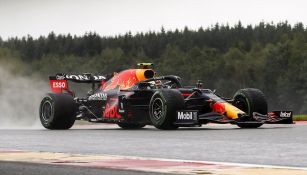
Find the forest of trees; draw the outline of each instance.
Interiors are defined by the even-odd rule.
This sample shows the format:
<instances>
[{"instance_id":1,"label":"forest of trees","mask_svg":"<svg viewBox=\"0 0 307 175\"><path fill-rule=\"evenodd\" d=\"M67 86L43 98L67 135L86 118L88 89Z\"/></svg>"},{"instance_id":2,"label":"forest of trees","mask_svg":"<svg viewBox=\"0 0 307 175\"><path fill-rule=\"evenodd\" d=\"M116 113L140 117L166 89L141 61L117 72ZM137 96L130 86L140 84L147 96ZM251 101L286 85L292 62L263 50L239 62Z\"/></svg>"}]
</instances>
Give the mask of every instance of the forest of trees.
<instances>
[{"instance_id":1,"label":"forest of trees","mask_svg":"<svg viewBox=\"0 0 307 175\"><path fill-rule=\"evenodd\" d=\"M155 69L160 75L171 74L182 76L185 85L194 85L197 80L203 80L205 88L216 89L219 95L231 97L239 88L252 87L261 89L267 96L270 109L286 109L293 110L297 113L307 113L307 30L302 23L291 25L286 22L275 24L262 22L255 26L249 25L244 27L240 22L234 26L222 25L217 24L205 29L192 30L186 27L182 30L166 31L162 27L160 32L137 33L133 36L130 31L124 35L105 37L101 36L96 33L87 33L82 36L60 35L52 32L47 36L43 36L34 39L30 36L19 38L0 39L0 58L18 59L28 66L26 73L29 77L36 73L46 79L49 74L54 74L58 72L75 73L89 72L98 73L107 73L135 66L137 62L151 62L155 64Z\"/></svg>"}]
</instances>

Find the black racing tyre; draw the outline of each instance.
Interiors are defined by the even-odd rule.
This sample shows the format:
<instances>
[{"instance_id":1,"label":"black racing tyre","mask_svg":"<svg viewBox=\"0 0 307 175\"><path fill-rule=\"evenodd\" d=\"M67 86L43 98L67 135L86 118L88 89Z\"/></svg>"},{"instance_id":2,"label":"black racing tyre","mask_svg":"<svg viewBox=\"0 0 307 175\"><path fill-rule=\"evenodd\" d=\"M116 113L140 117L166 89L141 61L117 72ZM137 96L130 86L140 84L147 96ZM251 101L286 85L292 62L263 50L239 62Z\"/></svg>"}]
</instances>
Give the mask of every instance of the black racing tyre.
<instances>
[{"instance_id":1,"label":"black racing tyre","mask_svg":"<svg viewBox=\"0 0 307 175\"><path fill-rule=\"evenodd\" d=\"M251 117L253 114L253 112L257 112L261 114L266 115L268 110L268 107L266 98L263 92L258 89L252 88L247 88L245 89L241 89L236 92L234 96L234 100L233 104L240 109L250 116L251 120L251 122L239 122L237 125L242 128L257 128L263 125L264 124L260 122L258 123L253 121Z\"/></svg>"},{"instance_id":2,"label":"black racing tyre","mask_svg":"<svg viewBox=\"0 0 307 175\"><path fill-rule=\"evenodd\" d=\"M180 92L178 90L174 89L161 89L156 92L155 92L150 101L149 109L149 113L150 119L153 125L157 128L166 130L177 129L178 127L173 124L176 120L177 110L180 110L184 108L184 99Z\"/></svg>"},{"instance_id":3,"label":"black racing tyre","mask_svg":"<svg viewBox=\"0 0 307 175\"><path fill-rule=\"evenodd\" d=\"M138 124L126 123L119 123L121 122L117 123L119 127L120 127L124 129L140 129L146 126L147 125L142 124Z\"/></svg>"},{"instance_id":4,"label":"black racing tyre","mask_svg":"<svg viewBox=\"0 0 307 175\"><path fill-rule=\"evenodd\" d=\"M257 128L263 125L263 123L237 123L237 126L241 128L248 128L246 129L251 128Z\"/></svg>"},{"instance_id":5,"label":"black racing tyre","mask_svg":"<svg viewBox=\"0 0 307 175\"><path fill-rule=\"evenodd\" d=\"M57 129L61 130L68 129L72 127L75 121L76 117L77 106L71 96L67 94L60 94L48 93L42 100L40 106L39 112L40 118L40 120L43 126L48 129L57 130Z\"/></svg>"}]
</instances>

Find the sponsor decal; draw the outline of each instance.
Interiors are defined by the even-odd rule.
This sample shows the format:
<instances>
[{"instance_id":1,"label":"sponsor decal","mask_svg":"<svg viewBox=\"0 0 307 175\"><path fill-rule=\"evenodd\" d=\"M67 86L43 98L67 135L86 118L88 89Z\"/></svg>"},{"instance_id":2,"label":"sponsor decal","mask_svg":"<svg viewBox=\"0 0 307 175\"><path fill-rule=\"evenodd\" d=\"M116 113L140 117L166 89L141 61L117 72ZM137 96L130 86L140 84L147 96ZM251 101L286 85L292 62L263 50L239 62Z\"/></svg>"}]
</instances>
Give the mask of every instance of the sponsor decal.
<instances>
[{"instance_id":1,"label":"sponsor decal","mask_svg":"<svg viewBox=\"0 0 307 175\"><path fill-rule=\"evenodd\" d=\"M178 111L177 114L177 119L180 120L196 120L197 122L197 111Z\"/></svg>"},{"instance_id":2,"label":"sponsor decal","mask_svg":"<svg viewBox=\"0 0 307 175\"><path fill-rule=\"evenodd\" d=\"M87 75L83 74L77 75L72 74L69 74L65 75L56 75L56 79L59 80L65 80L63 79L71 80L90 81L91 79L91 77ZM93 75L92 77L95 79L93 80L100 81L107 79L103 76L99 75Z\"/></svg>"},{"instance_id":3,"label":"sponsor decal","mask_svg":"<svg viewBox=\"0 0 307 175\"><path fill-rule=\"evenodd\" d=\"M117 107L118 101L116 100L112 102L111 100L108 102L107 103L105 109L103 113L103 117L106 118L116 118L120 119L121 117L121 116L118 112L118 105Z\"/></svg>"},{"instance_id":4,"label":"sponsor decal","mask_svg":"<svg viewBox=\"0 0 307 175\"><path fill-rule=\"evenodd\" d=\"M93 76L94 78L94 80L105 80L107 78L103 76L98 75L100 76Z\"/></svg>"},{"instance_id":5,"label":"sponsor decal","mask_svg":"<svg viewBox=\"0 0 307 175\"><path fill-rule=\"evenodd\" d=\"M122 109L119 109L118 112L120 113L124 113L126 111Z\"/></svg>"},{"instance_id":6,"label":"sponsor decal","mask_svg":"<svg viewBox=\"0 0 307 175\"><path fill-rule=\"evenodd\" d=\"M50 85L52 92L56 93L60 93L63 91L61 90L66 90L68 89L68 85L67 80L50 80Z\"/></svg>"},{"instance_id":7,"label":"sponsor decal","mask_svg":"<svg viewBox=\"0 0 307 175\"><path fill-rule=\"evenodd\" d=\"M187 113L183 112L178 112L178 119L181 120L192 120L193 118L193 112L185 112Z\"/></svg>"},{"instance_id":8,"label":"sponsor decal","mask_svg":"<svg viewBox=\"0 0 307 175\"><path fill-rule=\"evenodd\" d=\"M120 113L124 113L125 112L124 107L124 105L122 101L121 103L120 101L119 106L118 112Z\"/></svg>"},{"instance_id":9,"label":"sponsor decal","mask_svg":"<svg viewBox=\"0 0 307 175\"><path fill-rule=\"evenodd\" d=\"M56 79L59 80L64 80L65 78L65 76L63 75L56 75Z\"/></svg>"},{"instance_id":10,"label":"sponsor decal","mask_svg":"<svg viewBox=\"0 0 307 175\"><path fill-rule=\"evenodd\" d=\"M68 79L79 80L90 80L90 78L86 75L66 75L67 80Z\"/></svg>"},{"instance_id":11,"label":"sponsor decal","mask_svg":"<svg viewBox=\"0 0 307 175\"><path fill-rule=\"evenodd\" d=\"M57 81L56 82L52 82L52 87L55 88L66 89L67 87L66 86L66 82L62 82L61 80L61 82Z\"/></svg>"},{"instance_id":12,"label":"sponsor decal","mask_svg":"<svg viewBox=\"0 0 307 175\"><path fill-rule=\"evenodd\" d=\"M104 85L102 89L105 90L115 89L118 88L122 89L126 89L130 88L138 82L140 81L138 78L139 73L138 75L137 69L133 69L129 70L126 70L116 74L105 84Z\"/></svg>"},{"instance_id":13,"label":"sponsor decal","mask_svg":"<svg viewBox=\"0 0 307 175\"><path fill-rule=\"evenodd\" d=\"M289 112L285 111L281 111L280 113L280 117L283 118L290 118L292 116L292 112L291 111Z\"/></svg>"},{"instance_id":14,"label":"sponsor decal","mask_svg":"<svg viewBox=\"0 0 307 175\"><path fill-rule=\"evenodd\" d=\"M89 100L107 100L107 94L105 93L98 93L94 94L90 96L89 95Z\"/></svg>"}]
</instances>

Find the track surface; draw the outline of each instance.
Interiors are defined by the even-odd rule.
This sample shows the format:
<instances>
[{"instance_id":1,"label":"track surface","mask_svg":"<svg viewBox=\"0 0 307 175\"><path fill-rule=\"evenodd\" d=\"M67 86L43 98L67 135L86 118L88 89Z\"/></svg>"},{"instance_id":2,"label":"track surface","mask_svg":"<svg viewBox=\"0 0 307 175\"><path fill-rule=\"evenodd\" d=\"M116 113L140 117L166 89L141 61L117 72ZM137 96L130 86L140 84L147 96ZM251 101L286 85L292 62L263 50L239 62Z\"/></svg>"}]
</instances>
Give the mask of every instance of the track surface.
<instances>
[{"instance_id":1,"label":"track surface","mask_svg":"<svg viewBox=\"0 0 307 175\"><path fill-rule=\"evenodd\" d=\"M0 130L0 148L36 151L61 152L88 154L105 154L135 156L147 157L211 161L243 163L273 165L307 167L307 125L265 125L258 129L240 129L235 126L227 125L208 125L201 128L184 128L174 131L163 131L150 127L139 130L124 130L120 129L115 125L94 125L92 126L75 126L73 129L64 131L52 131L43 129L29 130Z\"/></svg>"},{"instance_id":2,"label":"track surface","mask_svg":"<svg viewBox=\"0 0 307 175\"><path fill-rule=\"evenodd\" d=\"M39 166L36 164L29 163L15 162L1 162L0 160L0 174L3 175L62 175L66 174L81 175L131 175L159 175L159 173L142 172L134 171L128 171L120 170L95 168L91 167L66 166L52 165L48 165L40 164Z\"/></svg>"}]
</instances>

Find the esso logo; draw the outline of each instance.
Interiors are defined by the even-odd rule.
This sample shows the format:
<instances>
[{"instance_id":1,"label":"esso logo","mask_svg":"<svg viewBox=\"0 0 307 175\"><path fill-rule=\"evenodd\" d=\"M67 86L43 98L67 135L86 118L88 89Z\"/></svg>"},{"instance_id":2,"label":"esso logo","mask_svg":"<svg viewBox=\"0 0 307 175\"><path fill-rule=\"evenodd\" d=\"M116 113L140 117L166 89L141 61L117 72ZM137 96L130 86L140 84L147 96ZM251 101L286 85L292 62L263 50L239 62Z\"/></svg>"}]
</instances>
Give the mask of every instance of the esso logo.
<instances>
[{"instance_id":1,"label":"esso logo","mask_svg":"<svg viewBox=\"0 0 307 175\"><path fill-rule=\"evenodd\" d=\"M66 87L66 83L64 82L53 82L53 88L58 88L65 89Z\"/></svg>"}]
</instances>

